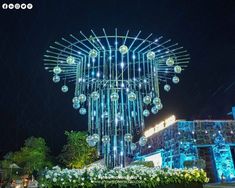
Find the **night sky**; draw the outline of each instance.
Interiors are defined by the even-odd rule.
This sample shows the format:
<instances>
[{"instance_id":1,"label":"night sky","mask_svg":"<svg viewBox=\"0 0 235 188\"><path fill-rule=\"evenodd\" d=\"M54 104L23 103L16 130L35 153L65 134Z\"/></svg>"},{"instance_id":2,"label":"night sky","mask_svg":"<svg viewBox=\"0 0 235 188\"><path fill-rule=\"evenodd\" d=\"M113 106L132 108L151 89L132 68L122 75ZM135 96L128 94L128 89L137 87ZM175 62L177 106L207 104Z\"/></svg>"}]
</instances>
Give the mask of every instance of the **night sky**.
<instances>
[{"instance_id":1,"label":"night sky","mask_svg":"<svg viewBox=\"0 0 235 188\"><path fill-rule=\"evenodd\" d=\"M129 29L131 34L135 35L138 31L142 29L142 36L146 37L150 33L157 37L162 36L166 39L170 38L184 47L190 54L191 59L188 69L181 74L181 82L177 85L173 86L170 93L161 91L162 100L164 107L160 113L146 120L146 126L151 126L174 113L178 119L231 119L227 114L235 103L235 0L198 0L190 1L156 0L152 1L144 0L128 0L124 1L118 0L101 1L94 0L78 1L80 0L66 1L51 0L23 1L19 2L31 2L34 6L32 10L6 10L0 9L0 66L1 77L0 106L0 158L9 151L15 151L21 147L26 137L33 136L40 136L45 138L53 153L57 155L65 141L64 130L87 130L87 117L80 116L72 107L73 90L66 94L60 91L61 84L53 84L52 75L45 71L42 59L45 51L56 40L71 34L77 34L81 29L85 34L90 35L90 28L99 34L102 28L106 29L107 33L114 33L115 26L124 34Z\"/></svg>"}]
</instances>

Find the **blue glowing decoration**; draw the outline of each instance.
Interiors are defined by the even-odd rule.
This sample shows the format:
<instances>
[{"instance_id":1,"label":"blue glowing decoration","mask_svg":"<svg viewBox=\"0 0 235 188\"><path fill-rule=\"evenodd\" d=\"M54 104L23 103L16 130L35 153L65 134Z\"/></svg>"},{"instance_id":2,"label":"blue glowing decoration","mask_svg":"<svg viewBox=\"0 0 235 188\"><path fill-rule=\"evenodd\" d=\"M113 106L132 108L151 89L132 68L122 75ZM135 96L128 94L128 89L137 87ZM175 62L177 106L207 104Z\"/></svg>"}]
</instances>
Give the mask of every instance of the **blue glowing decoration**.
<instances>
[{"instance_id":1,"label":"blue glowing decoration","mask_svg":"<svg viewBox=\"0 0 235 188\"><path fill-rule=\"evenodd\" d=\"M149 110L147 109L146 108L143 112L143 116L146 117L148 117L150 114Z\"/></svg>"},{"instance_id":2,"label":"blue glowing decoration","mask_svg":"<svg viewBox=\"0 0 235 188\"><path fill-rule=\"evenodd\" d=\"M130 133L126 133L124 136L124 140L127 142L131 142L132 140L132 135Z\"/></svg>"},{"instance_id":3,"label":"blue glowing decoration","mask_svg":"<svg viewBox=\"0 0 235 188\"><path fill-rule=\"evenodd\" d=\"M91 96L94 101L99 99L99 93L96 91L95 91L91 93Z\"/></svg>"},{"instance_id":4,"label":"blue glowing decoration","mask_svg":"<svg viewBox=\"0 0 235 188\"><path fill-rule=\"evenodd\" d=\"M235 105L233 108L232 106L232 110L229 114L228 112L228 115L232 115L234 120L235 120Z\"/></svg>"},{"instance_id":5,"label":"blue glowing decoration","mask_svg":"<svg viewBox=\"0 0 235 188\"><path fill-rule=\"evenodd\" d=\"M154 114L157 114L158 112L158 110L156 106L154 106L151 108L151 112Z\"/></svg>"},{"instance_id":6,"label":"blue glowing decoration","mask_svg":"<svg viewBox=\"0 0 235 188\"><path fill-rule=\"evenodd\" d=\"M87 112L86 108L80 108L79 112L81 115L85 115Z\"/></svg>"},{"instance_id":7,"label":"blue glowing decoration","mask_svg":"<svg viewBox=\"0 0 235 188\"><path fill-rule=\"evenodd\" d=\"M58 83L60 80L60 76L56 75L53 76L53 81L54 83Z\"/></svg>"},{"instance_id":8,"label":"blue glowing decoration","mask_svg":"<svg viewBox=\"0 0 235 188\"><path fill-rule=\"evenodd\" d=\"M61 69L59 66L56 66L53 68L53 72L56 74L60 74L62 70Z\"/></svg>"},{"instance_id":9,"label":"blue glowing decoration","mask_svg":"<svg viewBox=\"0 0 235 188\"><path fill-rule=\"evenodd\" d=\"M123 55L127 53L128 51L128 47L125 45L121 45L119 48L119 52Z\"/></svg>"},{"instance_id":10,"label":"blue glowing decoration","mask_svg":"<svg viewBox=\"0 0 235 188\"><path fill-rule=\"evenodd\" d=\"M226 144L225 140L222 134L221 133L217 133L215 137L214 142L215 143L212 148L217 172L218 176L218 180L221 181L223 177L224 178L228 181L233 179L235 176L235 172L234 165L230 148L231 147L227 144Z\"/></svg>"},{"instance_id":11,"label":"blue glowing decoration","mask_svg":"<svg viewBox=\"0 0 235 188\"><path fill-rule=\"evenodd\" d=\"M140 30L136 36L130 36L128 30L126 34L119 34L116 28L113 35L107 35L103 28L102 34L98 35L93 31L87 36L82 32L77 36L71 34L68 38L63 38L59 41L56 41L44 55L45 65L48 71L60 76L64 80L68 83L73 83L75 86L74 90L73 107L79 110L81 115L88 114L88 130L90 136L98 134L100 139L89 141L90 145L96 144L100 154L104 157L106 165L110 167L121 166L125 166L125 158L133 154L133 149L132 138L136 133L144 131L144 118L150 115L150 113L156 114L163 106L160 101L160 90L161 83L169 83L175 75L179 76L179 73L186 67L189 60L189 56L185 50L168 40L164 41L162 37L151 39L152 33L144 38L140 38L141 32ZM145 145L146 140L141 136L140 144ZM152 103L154 98L159 100L158 102Z\"/></svg>"},{"instance_id":12,"label":"blue glowing decoration","mask_svg":"<svg viewBox=\"0 0 235 188\"><path fill-rule=\"evenodd\" d=\"M73 97L72 102L75 103L79 103L78 97L74 96L76 97Z\"/></svg>"},{"instance_id":13,"label":"blue glowing decoration","mask_svg":"<svg viewBox=\"0 0 235 188\"><path fill-rule=\"evenodd\" d=\"M157 109L160 110L164 107L163 106L161 103L158 103L156 106Z\"/></svg>"},{"instance_id":14,"label":"blue glowing decoration","mask_svg":"<svg viewBox=\"0 0 235 188\"><path fill-rule=\"evenodd\" d=\"M139 141L139 145L141 146L145 146L147 142L147 138L144 136L142 136Z\"/></svg>"},{"instance_id":15,"label":"blue glowing decoration","mask_svg":"<svg viewBox=\"0 0 235 188\"><path fill-rule=\"evenodd\" d=\"M68 86L64 85L61 87L61 91L65 93L68 92Z\"/></svg>"},{"instance_id":16,"label":"blue glowing decoration","mask_svg":"<svg viewBox=\"0 0 235 188\"><path fill-rule=\"evenodd\" d=\"M179 78L176 76L175 75L172 79L172 82L176 84L179 83Z\"/></svg>"},{"instance_id":17,"label":"blue glowing decoration","mask_svg":"<svg viewBox=\"0 0 235 188\"><path fill-rule=\"evenodd\" d=\"M110 141L110 137L107 135L103 135L102 140L102 142L106 145L107 143L108 145ZM106 155L106 157L107 157L107 156Z\"/></svg>"},{"instance_id":18,"label":"blue glowing decoration","mask_svg":"<svg viewBox=\"0 0 235 188\"><path fill-rule=\"evenodd\" d=\"M178 65L174 67L174 72L177 73L181 73L182 69L181 66Z\"/></svg>"},{"instance_id":19,"label":"blue glowing decoration","mask_svg":"<svg viewBox=\"0 0 235 188\"><path fill-rule=\"evenodd\" d=\"M74 104L73 102L73 108L77 110L78 109L80 108L80 103L79 102L75 102Z\"/></svg>"},{"instance_id":20,"label":"blue glowing decoration","mask_svg":"<svg viewBox=\"0 0 235 188\"><path fill-rule=\"evenodd\" d=\"M95 133L95 134L92 135L92 137L94 141L94 142L98 143L100 140L100 136L99 135Z\"/></svg>"},{"instance_id":21,"label":"blue glowing decoration","mask_svg":"<svg viewBox=\"0 0 235 188\"><path fill-rule=\"evenodd\" d=\"M94 147L96 145L96 141L95 141L93 136L88 136L86 139L87 144L92 147Z\"/></svg>"},{"instance_id":22,"label":"blue glowing decoration","mask_svg":"<svg viewBox=\"0 0 235 188\"><path fill-rule=\"evenodd\" d=\"M137 147L135 143L131 143L131 147L130 145L132 151L134 151Z\"/></svg>"},{"instance_id":23,"label":"blue glowing decoration","mask_svg":"<svg viewBox=\"0 0 235 188\"><path fill-rule=\"evenodd\" d=\"M172 57L168 57L170 58L167 58L166 63L167 66L173 66L174 64L174 59Z\"/></svg>"},{"instance_id":24,"label":"blue glowing decoration","mask_svg":"<svg viewBox=\"0 0 235 188\"><path fill-rule=\"evenodd\" d=\"M133 92L132 92L128 94L128 100L132 101L136 100L136 94Z\"/></svg>"},{"instance_id":25,"label":"blue glowing decoration","mask_svg":"<svg viewBox=\"0 0 235 188\"><path fill-rule=\"evenodd\" d=\"M142 157L147 156L154 155L155 151L161 149L162 159L162 167L181 168L185 168L184 161L196 161L199 159L204 159L206 163L206 169L207 173L212 181L219 181L219 182L223 179L225 181L231 181L235 180L235 168L234 164L235 144L235 138L234 134L235 130L235 121L228 120L226 121L200 120L192 121L184 121L178 120L172 125L150 136L145 146L136 150L136 155L142 151ZM151 148L147 147L151 144Z\"/></svg>"},{"instance_id":26,"label":"blue glowing decoration","mask_svg":"<svg viewBox=\"0 0 235 188\"><path fill-rule=\"evenodd\" d=\"M75 62L75 58L72 56L68 56L66 60L67 63L70 64L74 64Z\"/></svg>"},{"instance_id":27,"label":"blue glowing decoration","mask_svg":"<svg viewBox=\"0 0 235 188\"><path fill-rule=\"evenodd\" d=\"M171 88L169 84L165 84L164 86L164 90L168 92L169 92Z\"/></svg>"},{"instance_id":28,"label":"blue glowing decoration","mask_svg":"<svg viewBox=\"0 0 235 188\"><path fill-rule=\"evenodd\" d=\"M82 103L84 103L86 100L86 95L82 94L81 93L78 97L78 100Z\"/></svg>"},{"instance_id":29,"label":"blue glowing decoration","mask_svg":"<svg viewBox=\"0 0 235 188\"><path fill-rule=\"evenodd\" d=\"M94 61L94 58L96 58L98 54L96 50L95 49L91 49L93 50L90 50L89 55L92 59L93 58Z\"/></svg>"},{"instance_id":30,"label":"blue glowing decoration","mask_svg":"<svg viewBox=\"0 0 235 188\"><path fill-rule=\"evenodd\" d=\"M149 96L145 96L143 99L143 103L147 105L151 103L151 97Z\"/></svg>"},{"instance_id":31,"label":"blue glowing decoration","mask_svg":"<svg viewBox=\"0 0 235 188\"><path fill-rule=\"evenodd\" d=\"M118 100L119 98L119 96L117 92L112 92L110 98L111 101L114 102Z\"/></svg>"},{"instance_id":32,"label":"blue glowing decoration","mask_svg":"<svg viewBox=\"0 0 235 188\"><path fill-rule=\"evenodd\" d=\"M155 52L151 51L150 50L147 54L147 59L152 60L156 59L155 58Z\"/></svg>"},{"instance_id":33,"label":"blue glowing decoration","mask_svg":"<svg viewBox=\"0 0 235 188\"><path fill-rule=\"evenodd\" d=\"M161 103L161 102L160 98L156 97L153 99L153 104L157 105Z\"/></svg>"}]
</instances>

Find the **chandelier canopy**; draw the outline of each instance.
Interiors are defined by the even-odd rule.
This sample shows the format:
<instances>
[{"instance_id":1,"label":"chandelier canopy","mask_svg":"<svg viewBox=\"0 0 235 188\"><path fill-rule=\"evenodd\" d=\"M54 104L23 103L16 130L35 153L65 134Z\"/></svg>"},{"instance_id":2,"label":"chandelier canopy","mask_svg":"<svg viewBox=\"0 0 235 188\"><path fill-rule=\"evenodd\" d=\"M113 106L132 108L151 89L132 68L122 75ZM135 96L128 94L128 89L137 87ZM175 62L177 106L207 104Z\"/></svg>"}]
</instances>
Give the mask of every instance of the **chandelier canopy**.
<instances>
[{"instance_id":1,"label":"chandelier canopy","mask_svg":"<svg viewBox=\"0 0 235 188\"><path fill-rule=\"evenodd\" d=\"M153 39L152 33L145 38L140 38L141 30L134 36L129 35L129 30L123 35L118 33L116 28L113 35L107 35L103 28L102 34L98 35L93 31L87 36L82 32L77 36L71 35L67 38L63 38L58 42L57 40L44 55L45 67L53 76L52 79L55 83L62 81L61 91L65 93L71 88L74 92L74 96L72 100L73 108L77 110L82 115L88 114L88 127L89 135L86 142L91 146L97 146L100 155L104 157L106 165L110 167L121 166L125 166L125 162L127 157L131 156L136 148L136 143L133 142L133 136L137 133L144 131L144 119L151 114L157 114L163 107L160 95L159 87L161 86L168 93L171 88L171 84L176 84L180 81L179 76L186 66L189 61L189 53L176 43L172 43L171 40L163 40L163 36ZM147 137L143 136L139 140L138 144L143 147L147 141Z\"/></svg>"}]
</instances>

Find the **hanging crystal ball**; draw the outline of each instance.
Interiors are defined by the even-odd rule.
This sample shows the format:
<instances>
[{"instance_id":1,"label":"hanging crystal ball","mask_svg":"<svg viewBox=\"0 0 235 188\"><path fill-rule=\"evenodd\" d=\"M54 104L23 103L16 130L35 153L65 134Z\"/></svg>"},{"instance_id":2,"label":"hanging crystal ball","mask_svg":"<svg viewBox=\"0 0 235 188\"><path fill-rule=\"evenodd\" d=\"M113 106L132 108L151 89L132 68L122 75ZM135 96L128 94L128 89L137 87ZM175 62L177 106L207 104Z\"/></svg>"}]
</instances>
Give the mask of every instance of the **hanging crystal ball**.
<instances>
[{"instance_id":1,"label":"hanging crystal ball","mask_svg":"<svg viewBox=\"0 0 235 188\"><path fill-rule=\"evenodd\" d=\"M136 100L136 94L134 92L130 92L128 95L128 100L132 101Z\"/></svg>"},{"instance_id":2,"label":"hanging crystal ball","mask_svg":"<svg viewBox=\"0 0 235 188\"><path fill-rule=\"evenodd\" d=\"M93 138L90 134L88 137L87 135L86 142L88 143L93 140Z\"/></svg>"},{"instance_id":3,"label":"hanging crystal ball","mask_svg":"<svg viewBox=\"0 0 235 188\"><path fill-rule=\"evenodd\" d=\"M102 142L105 144L108 144L110 141L110 137L108 135L104 135L102 138Z\"/></svg>"},{"instance_id":4,"label":"hanging crystal ball","mask_svg":"<svg viewBox=\"0 0 235 188\"><path fill-rule=\"evenodd\" d=\"M111 101L116 101L120 98L119 97L118 93L114 92L113 92L110 97L111 99Z\"/></svg>"},{"instance_id":5,"label":"hanging crystal ball","mask_svg":"<svg viewBox=\"0 0 235 188\"><path fill-rule=\"evenodd\" d=\"M93 50L90 50L89 55L91 58L96 58L98 54L96 50L95 49L91 49Z\"/></svg>"},{"instance_id":6,"label":"hanging crystal ball","mask_svg":"<svg viewBox=\"0 0 235 188\"><path fill-rule=\"evenodd\" d=\"M133 111L131 113L132 118L133 117L137 116L137 112Z\"/></svg>"},{"instance_id":7,"label":"hanging crystal ball","mask_svg":"<svg viewBox=\"0 0 235 188\"><path fill-rule=\"evenodd\" d=\"M66 60L67 64L71 64L70 65L75 63L75 58L72 56L68 56Z\"/></svg>"},{"instance_id":8,"label":"hanging crystal ball","mask_svg":"<svg viewBox=\"0 0 235 188\"><path fill-rule=\"evenodd\" d=\"M181 66L177 65L174 67L174 72L177 73L181 73L182 69Z\"/></svg>"},{"instance_id":9,"label":"hanging crystal ball","mask_svg":"<svg viewBox=\"0 0 235 188\"><path fill-rule=\"evenodd\" d=\"M157 114L158 110L156 106L154 106L151 108L151 112L154 114Z\"/></svg>"},{"instance_id":10,"label":"hanging crystal ball","mask_svg":"<svg viewBox=\"0 0 235 188\"><path fill-rule=\"evenodd\" d=\"M147 54L147 58L148 60L152 60L155 59L155 53L153 51L149 51Z\"/></svg>"},{"instance_id":11,"label":"hanging crystal ball","mask_svg":"<svg viewBox=\"0 0 235 188\"><path fill-rule=\"evenodd\" d=\"M73 108L77 110L78 109L80 108L80 103L79 102L75 102L74 104L73 102Z\"/></svg>"},{"instance_id":12,"label":"hanging crystal ball","mask_svg":"<svg viewBox=\"0 0 235 188\"><path fill-rule=\"evenodd\" d=\"M148 95L143 98L143 102L147 105L151 103L151 97Z\"/></svg>"},{"instance_id":13,"label":"hanging crystal ball","mask_svg":"<svg viewBox=\"0 0 235 188\"><path fill-rule=\"evenodd\" d=\"M55 66L53 69L53 72L56 74L60 74L62 71L60 67L59 66Z\"/></svg>"},{"instance_id":14,"label":"hanging crystal ball","mask_svg":"<svg viewBox=\"0 0 235 188\"><path fill-rule=\"evenodd\" d=\"M126 133L124 136L124 140L127 142L131 142L133 137L130 133Z\"/></svg>"},{"instance_id":15,"label":"hanging crystal ball","mask_svg":"<svg viewBox=\"0 0 235 188\"><path fill-rule=\"evenodd\" d=\"M161 110L163 107L162 103L160 103L156 105L157 110Z\"/></svg>"},{"instance_id":16,"label":"hanging crystal ball","mask_svg":"<svg viewBox=\"0 0 235 188\"><path fill-rule=\"evenodd\" d=\"M54 75L52 80L53 80L54 83L58 83L60 80L60 76L56 75Z\"/></svg>"},{"instance_id":17,"label":"hanging crystal ball","mask_svg":"<svg viewBox=\"0 0 235 188\"><path fill-rule=\"evenodd\" d=\"M92 135L94 142L96 142L96 143L100 141L100 139L99 135L95 133L95 134Z\"/></svg>"},{"instance_id":18,"label":"hanging crystal ball","mask_svg":"<svg viewBox=\"0 0 235 188\"><path fill-rule=\"evenodd\" d=\"M68 92L68 86L64 85L61 87L61 91L64 93Z\"/></svg>"},{"instance_id":19,"label":"hanging crystal ball","mask_svg":"<svg viewBox=\"0 0 235 188\"><path fill-rule=\"evenodd\" d=\"M131 147L130 145L132 151L134 151L137 147L135 143L131 143Z\"/></svg>"},{"instance_id":20,"label":"hanging crystal ball","mask_svg":"<svg viewBox=\"0 0 235 188\"><path fill-rule=\"evenodd\" d=\"M79 112L81 115L85 115L87 112L86 108L80 108Z\"/></svg>"},{"instance_id":21,"label":"hanging crystal ball","mask_svg":"<svg viewBox=\"0 0 235 188\"><path fill-rule=\"evenodd\" d=\"M164 86L164 90L168 92L169 92L171 88L170 85L166 84Z\"/></svg>"},{"instance_id":22,"label":"hanging crystal ball","mask_svg":"<svg viewBox=\"0 0 235 188\"><path fill-rule=\"evenodd\" d=\"M147 138L144 136L142 136L139 140L139 145L141 146L145 146L147 142Z\"/></svg>"},{"instance_id":23,"label":"hanging crystal ball","mask_svg":"<svg viewBox=\"0 0 235 188\"><path fill-rule=\"evenodd\" d=\"M81 93L78 97L78 100L82 103L86 101L86 95L82 94Z\"/></svg>"},{"instance_id":24,"label":"hanging crystal ball","mask_svg":"<svg viewBox=\"0 0 235 188\"><path fill-rule=\"evenodd\" d=\"M172 82L175 84L179 83L179 77L175 76L172 78Z\"/></svg>"},{"instance_id":25,"label":"hanging crystal ball","mask_svg":"<svg viewBox=\"0 0 235 188\"><path fill-rule=\"evenodd\" d=\"M174 59L170 57L168 59L167 57L166 64L168 66L173 66L174 64Z\"/></svg>"},{"instance_id":26,"label":"hanging crystal ball","mask_svg":"<svg viewBox=\"0 0 235 188\"><path fill-rule=\"evenodd\" d=\"M94 147L96 144L96 142L92 141L88 144L90 147Z\"/></svg>"},{"instance_id":27,"label":"hanging crystal ball","mask_svg":"<svg viewBox=\"0 0 235 188\"><path fill-rule=\"evenodd\" d=\"M122 54L126 54L128 51L128 47L125 45L121 45L119 48L119 52Z\"/></svg>"},{"instance_id":28,"label":"hanging crystal ball","mask_svg":"<svg viewBox=\"0 0 235 188\"><path fill-rule=\"evenodd\" d=\"M153 104L157 105L157 103L158 105L161 101L159 97L155 97L153 100Z\"/></svg>"},{"instance_id":29,"label":"hanging crystal ball","mask_svg":"<svg viewBox=\"0 0 235 188\"><path fill-rule=\"evenodd\" d=\"M96 91L95 91L91 93L91 98L94 100L98 100L99 98L99 93Z\"/></svg>"},{"instance_id":30,"label":"hanging crystal ball","mask_svg":"<svg viewBox=\"0 0 235 188\"><path fill-rule=\"evenodd\" d=\"M72 102L75 103L79 103L78 97L73 97Z\"/></svg>"},{"instance_id":31,"label":"hanging crystal ball","mask_svg":"<svg viewBox=\"0 0 235 188\"><path fill-rule=\"evenodd\" d=\"M148 117L150 114L149 110L145 109L143 112L143 116Z\"/></svg>"},{"instance_id":32,"label":"hanging crystal ball","mask_svg":"<svg viewBox=\"0 0 235 188\"><path fill-rule=\"evenodd\" d=\"M88 136L86 139L87 144L91 147L94 147L96 144L96 142L94 141L92 136Z\"/></svg>"}]
</instances>

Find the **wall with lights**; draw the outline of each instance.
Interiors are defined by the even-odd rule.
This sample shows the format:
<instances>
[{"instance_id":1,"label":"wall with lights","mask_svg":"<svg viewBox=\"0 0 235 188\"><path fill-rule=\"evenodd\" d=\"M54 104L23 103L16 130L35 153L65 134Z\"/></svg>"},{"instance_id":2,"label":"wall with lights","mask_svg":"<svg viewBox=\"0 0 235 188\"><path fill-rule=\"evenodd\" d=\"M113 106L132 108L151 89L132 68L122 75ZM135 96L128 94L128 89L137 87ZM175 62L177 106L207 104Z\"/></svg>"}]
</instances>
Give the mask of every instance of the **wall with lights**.
<instances>
[{"instance_id":1,"label":"wall with lights","mask_svg":"<svg viewBox=\"0 0 235 188\"><path fill-rule=\"evenodd\" d=\"M235 179L235 167L234 169L235 161L235 121L229 120L197 120L193 121L177 120L176 121L173 116L153 127L145 132L145 136L148 137L148 141L145 147L139 148L136 154L143 160L148 160L152 154L156 155L156 151L160 151L162 158L162 167L180 168L184 168L184 161L188 161L200 159L204 159L206 162L206 170L211 181L220 181L223 179L226 181L231 181Z\"/></svg>"}]
</instances>

